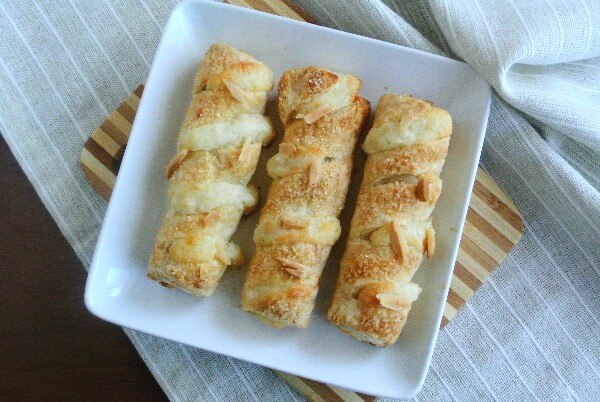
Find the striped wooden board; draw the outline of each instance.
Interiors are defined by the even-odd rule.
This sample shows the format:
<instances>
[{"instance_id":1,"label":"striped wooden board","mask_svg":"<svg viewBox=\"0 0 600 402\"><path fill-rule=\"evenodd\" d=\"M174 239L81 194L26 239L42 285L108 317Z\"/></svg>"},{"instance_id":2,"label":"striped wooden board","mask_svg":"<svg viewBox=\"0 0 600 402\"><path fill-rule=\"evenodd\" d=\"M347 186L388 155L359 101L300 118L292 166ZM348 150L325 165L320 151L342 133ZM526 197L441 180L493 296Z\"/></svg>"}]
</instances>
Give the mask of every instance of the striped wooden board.
<instances>
[{"instance_id":1,"label":"striped wooden board","mask_svg":"<svg viewBox=\"0 0 600 402\"><path fill-rule=\"evenodd\" d=\"M459 308L464 305L520 239L523 231L523 224L519 214L511 200L506 196L491 178L480 168L478 170L458 255L441 325L445 325L456 315ZM109 200L144 87L140 85L102 124L91 136L85 144L81 154L81 164L85 175L93 187L105 200ZM374 397L353 392L284 373L276 373L311 401L372 401ZM314 22L308 15L286 0L229 0L228 3L251 8L299 20Z\"/></svg>"}]
</instances>

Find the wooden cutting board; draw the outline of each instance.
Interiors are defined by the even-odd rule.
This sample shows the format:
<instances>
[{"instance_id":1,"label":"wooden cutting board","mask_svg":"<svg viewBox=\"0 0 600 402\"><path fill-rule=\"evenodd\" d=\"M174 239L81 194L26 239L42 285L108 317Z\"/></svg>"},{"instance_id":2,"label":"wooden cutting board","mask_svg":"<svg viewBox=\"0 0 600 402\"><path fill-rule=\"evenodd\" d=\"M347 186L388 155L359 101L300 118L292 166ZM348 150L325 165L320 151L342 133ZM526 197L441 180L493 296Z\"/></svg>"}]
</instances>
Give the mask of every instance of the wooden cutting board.
<instances>
[{"instance_id":1,"label":"wooden cutting board","mask_svg":"<svg viewBox=\"0 0 600 402\"><path fill-rule=\"evenodd\" d=\"M458 309L467 302L490 274L506 256L523 234L523 225L520 215L512 202L483 170L479 167L471 197L467 218L462 236L458 255L441 325L446 325L457 313ZM109 200L144 87L143 83L113 112L91 136L85 144L81 154L81 164L85 175L93 187L105 200ZM353 392L284 373L276 372L294 388L312 401L372 401L374 397ZM246 7L303 21L314 22L308 15L286 0L227 0L231 4Z\"/></svg>"}]
</instances>

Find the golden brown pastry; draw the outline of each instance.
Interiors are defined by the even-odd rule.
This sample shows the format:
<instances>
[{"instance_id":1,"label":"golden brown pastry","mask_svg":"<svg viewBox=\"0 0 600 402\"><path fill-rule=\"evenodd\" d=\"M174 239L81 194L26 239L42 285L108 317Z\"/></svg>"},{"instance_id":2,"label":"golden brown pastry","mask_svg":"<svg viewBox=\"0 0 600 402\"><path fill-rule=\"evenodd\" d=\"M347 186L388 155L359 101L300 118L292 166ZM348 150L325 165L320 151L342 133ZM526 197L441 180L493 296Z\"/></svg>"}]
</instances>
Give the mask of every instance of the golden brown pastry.
<instances>
[{"instance_id":1,"label":"golden brown pastry","mask_svg":"<svg viewBox=\"0 0 600 402\"><path fill-rule=\"evenodd\" d=\"M449 113L433 106L430 102L403 95L387 95L381 97L375 116L374 124L363 145L368 157L346 247L332 304L327 317L344 332L378 346L389 346L396 341L404 325L412 304L417 298L421 290L411 279L425 256L431 259L435 246L435 234L431 221L431 215L441 191L442 183L439 177L447 152L452 125Z\"/></svg>"},{"instance_id":2,"label":"golden brown pastry","mask_svg":"<svg viewBox=\"0 0 600 402\"><path fill-rule=\"evenodd\" d=\"M285 134L277 154L268 161L268 173L273 179L267 199L254 235L256 250L250 265L242 295L242 308L255 314L264 322L275 327L291 326L304 327L308 325L318 289L319 278L332 246L340 236L340 224L337 218L344 204L351 173L353 152L357 137L370 111L369 103L357 94L362 82L355 76L335 73L316 67L285 71L279 83L279 113L285 128Z\"/></svg>"},{"instance_id":3,"label":"golden brown pastry","mask_svg":"<svg viewBox=\"0 0 600 402\"><path fill-rule=\"evenodd\" d=\"M243 263L243 256L237 245L229 242L243 213L249 213L257 201L257 192L248 182L255 170L262 146L267 144L274 134L270 120L263 115L268 92L272 89L273 79L270 69L250 56L225 44L215 44L209 48L197 71L192 99L178 137L178 151L167 167L169 205L150 261L148 276L168 287L177 287L201 297L209 296L215 289L227 265Z\"/></svg>"}]
</instances>

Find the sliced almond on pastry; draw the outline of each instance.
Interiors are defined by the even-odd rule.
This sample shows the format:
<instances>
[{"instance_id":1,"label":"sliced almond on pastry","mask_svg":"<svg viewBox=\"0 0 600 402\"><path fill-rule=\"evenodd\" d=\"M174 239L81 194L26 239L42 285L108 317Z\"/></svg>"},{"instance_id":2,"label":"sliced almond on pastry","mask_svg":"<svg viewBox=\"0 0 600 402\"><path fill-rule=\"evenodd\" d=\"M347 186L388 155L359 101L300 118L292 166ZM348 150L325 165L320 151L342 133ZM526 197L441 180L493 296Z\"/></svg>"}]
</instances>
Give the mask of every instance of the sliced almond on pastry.
<instances>
[{"instance_id":1,"label":"sliced almond on pastry","mask_svg":"<svg viewBox=\"0 0 600 402\"><path fill-rule=\"evenodd\" d=\"M415 175L405 174L394 174L390 175L387 175L376 181L376 184L382 185L396 182L405 183L411 185L417 184L418 180Z\"/></svg>"},{"instance_id":2,"label":"sliced almond on pastry","mask_svg":"<svg viewBox=\"0 0 600 402\"><path fill-rule=\"evenodd\" d=\"M238 266L244 264L246 261L245 257L243 253L239 247L235 244L233 243L229 243L226 248L227 255L228 255L231 260L231 264L229 265Z\"/></svg>"},{"instance_id":3,"label":"sliced almond on pastry","mask_svg":"<svg viewBox=\"0 0 600 402\"><path fill-rule=\"evenodd\" d=\"M393 292L383 292L385 293L380 293L376 295L376 297L382 307L390 309L396 311L400 311L410 306L410 302L406 300L399 295Z\"/></svg>"},{"instance_id":4,"label":"sliced almond on pastry","mask_svg":"<svg viewBox=\"0 0 600 402\"><path fill-rule=\"evenodd\" d=\"M402 231L402 229L397 221L393 221L392 225L392 229L390 239L391 245L401 264L407 258L408 248L407 242Z\"/></svg>"},{"instance_id":5,"label":"sliced almond on pastry","mask_svg":"<svg viewBox=\"0 0 600 402\"><path fill-rule=\"evenodd\" d=\"M425 255L428 259L432 258L435 251L435 231L432 226L428 227L425 233L425 242L424 247Z\"/></svg>"},{"instance_id":6,"label":"sliced almond on pastry","mask_svg":"<svg viewBox=\"0 0 600 402\"><path fill-rule=\"evenodd\" d=\"M281 227L285 229L302 229L306 227L307 226L307 222L305 220L299 219L286 218L282 218L280 222Z\"/></svg>"},{"instance_id":7,"label":"sliced almond on pastry","mask_svg":"<svg viewBox=\"0 0 600 402\"><path fill-rule=\"evenodd\" d=\"M258 189L255 185L251 184L247 184L247 188L253 199L251 202L244 205L243 215L247 215L251 213L256 207L258 203L259 195Z\"/></svg>"},{"instance_id":8,"label":"sliced almond on pastry","mask_svg":"<svg viewBox=\"0 0 600 402\"><path fill-rule=\"evenodd\" d=\"M243 106L248 106L248 103L246 91L241 87L234 82L226 79L224 79L223 82L232 96L233 97L240 102Z\"/></svg>"},{"instance_id":9,"label":"sliced almond on pastry","mask_svg":"<svg viewBox=\"0 0 600 402\"><path fill-rule=\"evenodd\" d=\"M303 118L303 119L307 124L311 124L333 111L333 107L332 106L326 105L313 110L310 112L306 114L302 115L298 115L295 117L299 118Z\"/></svg>"},{"instance_id":10,"label":"sliced almond on pastry","mask_svg":"<svg viewBox=\"0 0 600 402\"><path fill-rule=\"evenodd\" d=\"M301 263L289 259L283 258L276 258L283 266L285 271L291 275L296 277L301 278L305 277L308 272L310 271L310 267Z\"/></svg>"},{"instance_id":11,"label":"sliced almond on pastry","mask_svg":"<svg viewBox=\"0 0 600 402\"><path fill-rule=\"evenodd\" d=\"M175 172L180 166L182 164L188 153L188 149L182 149L173 157L167 166L166 171L166 177L169 179Z\"/></svg>"},{"instance_id":12,"label":"sliced almond on pastry","mask_svg":"<svg viewBox=\"0 0 600 402\"><path fill-rule=\"evenodd\" d=\"M217 244L216 246L215 257L224 264L227 265L231 265L232 262L225 249L221 244Z\"/></svg>"},{"instance_id":13,"label":"sliced almond on pastry","mask_svg":"<svg viewBox=\"0 0 600 402\"><path fill-rule=\"evenodd\" d=\"M251 142L247 140L246 140L241 148L240 152L238 156L238 161L243 162L247 161L251 146Z\"/></svg>"},{"instance_id":14,"label":"sliced almond on pastry","mask_svg":"<svg viewBox=\"0 0 600 402\"><path fill-rule=\"evenodd\" d=\"M387 292L393 290L394 286L388 282L374 282L376 283L371 283L364 286L358 291L357 295L358 301L366 305L370 305L375 306L379 304L377 297L378 294Z\"/></svg>"}]
</instances>

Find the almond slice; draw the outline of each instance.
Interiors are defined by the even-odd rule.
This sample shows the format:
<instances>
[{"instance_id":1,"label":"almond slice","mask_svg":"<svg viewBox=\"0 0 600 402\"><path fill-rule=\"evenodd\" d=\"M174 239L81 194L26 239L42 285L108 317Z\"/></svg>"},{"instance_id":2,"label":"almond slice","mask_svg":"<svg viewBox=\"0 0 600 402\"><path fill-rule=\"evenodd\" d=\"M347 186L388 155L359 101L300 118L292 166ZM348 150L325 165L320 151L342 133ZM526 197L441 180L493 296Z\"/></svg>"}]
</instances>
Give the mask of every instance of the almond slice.
<instances>
[{"instance_id":1,"label":"almond slice","mask_svg":"<svg viewBox=\"0 0 600 402\"><path fill-rule=\"evenodd\" d=\"M374 282L376 283L371 283L364 286L357 292L357 298L362 304L375 306L379 304L377 297L376 299L377 294L393 291L394 285L389 282Z\"/></svg>"},{"instance_id":2,"label":"almond slice","mask_svg":"<svg viewBox=\"0 0 600 402\"><path fill-rule=\"evenodd\" d=\"M238 266L242 265L246 263L246 259L244 254L240 251L239 251L232 257L231 262L230 266L231 265L234 266Z\"/></svg>"},{"instance_id":3,"label":"almond slice","mask_svg":"<svg viewBox=\"0 0 600 402\"><path fill-rule=\"evenodd\" d=\"M166 171L166 175L167 179L171 178L171 177L180 166L182 164L188 153L188 149L182 149L173 157L167 166Z\"/></svg>"},{"instance_id":4,"label":"almond slice","mask_svg":"<svg viewBox=\"0 0 600 402\"><path fill-rule=\"evenodd\" d=\"M391 245L398 258L401 264L405 262L403 261L407 258L408 252L408 246L405 238L402 232L402 229L397 221L393 221L392 226L392 230L390 238Z\"/></svg>"},{"instance_id":5,"label":"almond slice","mask_svg":"<svg viewBox=\"0 0 600 402\"><path fill-rule=\"evenodd\" d=\"M376 295L377 300L378 300L380 305L385 308L396 311L401 311L406 308L410 306L410 302L406 300L396 293L392 292L383 292L385 293L380 293Z\"/></svg>"},{"instance_id":6,"label":"almond slice","mask_svg":"<svg viewBox=\"0 0 600 402\"><path fill-rule=\"evenodd\" d=\"M368 239L373 245L378 245L382 246L389 245L391 242L390 237L391 235L388 227L382 226L373 231L369 236Z\"/></svg>"},{"instance_id":7,"label":"almond slice","mask_svg":"<svg viewBox=\"0 0 600 402\"><path fill-rule=\"evenodd\" d=\"M427 202L429 201L430 193L430 180L428 176L424 176L421 178L420 185L420 198L423 202Z\"/></svg>"},{"instance_id":8,"label":"almond slice","mask_svg":"<svg viewBox=\"0 0 600 402\"><path fill-rule=\"evenodd\" d=\"M202 220L203 225L206 226L213 224L221 218L221 212L216 210L212 210L204 216Z\"/></svg>"},{"instance_id":9,"label":"almond slice","mask_svg":"<svg viewBox=\"0 0 600 402\"><path fill-rule=\"evenodd\" d=\"M285 271L291 275L296 277L299 278L304 278L304 277L306 273L304 270L299 270L295 268L291 268L287 267L289 268L284 268Z\"/></svg>"},{"instance_id":10,"label":"almond slice","mask_svg":"<svg viewBox=\"0 0 600 402\"><path fill-rule=\"evenodd\" d=\"M321 159L313 159L309 167L309 171L308 182L309 186L311 186L317 183L320 179L322 170Z\"/></svg>"},{"instance_id":11,"label":"almond slice","mask_svg":"<svg viewBox=\"0 0 600 402\"><path fill-rule=\"evenodd\" d=\"M281 227L285 229L302 229L306 227L308 223L304 220L300 219L282 218L280 222Z\"/></svg>"},{"instance_id":12,"label":"almond slice","mask_svg":"<svg viewBox=\"0 0 600 402\"><path fill-rule=\"evenodd\" d=\"M248 106L247 97L246 91L241 87L234 82L226 79L223 79L223 83L227 88L231 95L243 105L247 107Z\"/></svg>"},{"instance_id":13,"label":"almond slice","mask_svg":"<svg viewBox=\"0 0 600 402\"><path fill-rule=\"evenodd\" d=\"M226 247L226 252L230 259L231 259L231 264L229 265L238 266L244 264L246 260L244 255L240 248L235 244L233 243L229 243Z\"/></svg>"},{"instance_id":14,"label":"almond slice","mask_svg":"<svg viewBox=\"0 0 600 402\"><path fill-rule=\"evenodd\" d=\"M238 156L238 161L243 162L247 161L248 157L250 151L251 143L250 141L246 140L241 148L240 152Z\"/></svg>"},{"instance_id":15,"label":"almond slice","mask_svg":"<svg viewBox=\"0 0 600 402\"><path fill-rule=\"evenodd\" d=\"M230 257L227 254L225 249L222 245L222 244L218 243L216 246L215 253L215 257L224 264L227 265L231 265L232 262Z\"/></svg>"},{"instance_id":16,"label":"almond slice","mask_svg":"<svg viewBox=\"0 0 600 402\"><path fill-rule=\"evenodd\" d=\"M430 259L431 258L433 257L435 250L435 232L434 228L430 226L431 227L428 227L425 233L425 242L424 249L426 258Z\"/></svg>"},{"instance_id":17,"label":"almond slice","mask_svg":"<svg viewBox=\"0 0 600 402\"><path fill-rule=\"evenodd\" d=\"M322 117L332 112L333 111L333 107L329 105L326 105L313 110L310 112L299 117L300 115L295 116L298 118L303 118L304 120L307 124L311 124L313 123Z\"/></svg>"},{"instance_id":18,"label":"almond slice","mask_svg":"<svg viewBox=\"0 0 600 402\"><path fill-rule=\"evenodd\" d=\"M301 278L305 277L308 272L310 271L310 267L306 265L299 263L295 261L284 258L276 258L283 266L285 271L291 275L296 277Z\"/></svg>"},{"instance_id":19,"label":"almond slice","mask_svg":"<svg viewBox=\"0 0 600 402\"><path fill-rule=\"evenodd\" d=\"M279 153L283 154L284 155L292 156L294 155L296 151L296 147L294 144L290 143L280 143L279 146Z\"/></svg>"},{"instance_id":20,"label":"almond slice","mask_svg":"<svg viewBox=\"0 0 600 402\"><path fill-rule=\"evenodd\" d=\"M391 183L398 182L405 183L409 185L413 185L418 183L418 180L416 176L408 174L393 174L391 175L386 175L381 178L375 182L378 185L383 185Z\"/></svg>"}]
</instances>

